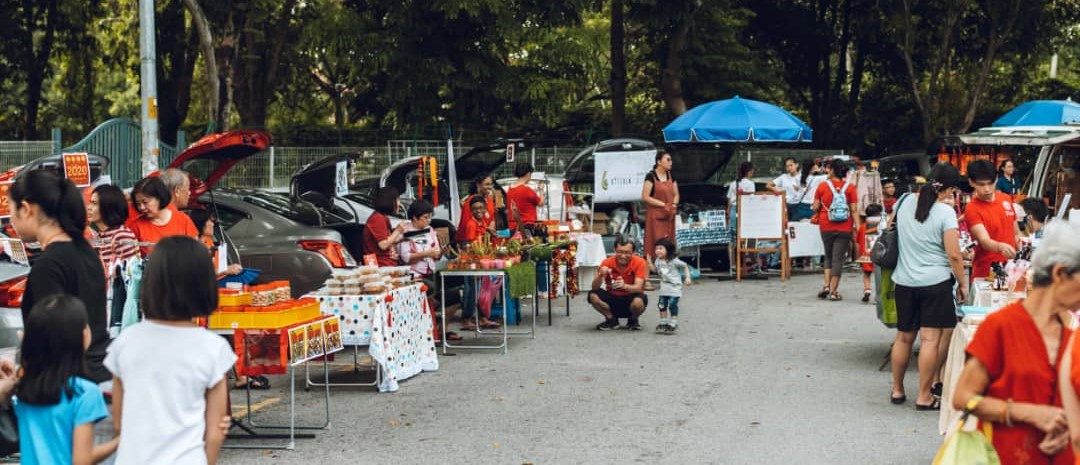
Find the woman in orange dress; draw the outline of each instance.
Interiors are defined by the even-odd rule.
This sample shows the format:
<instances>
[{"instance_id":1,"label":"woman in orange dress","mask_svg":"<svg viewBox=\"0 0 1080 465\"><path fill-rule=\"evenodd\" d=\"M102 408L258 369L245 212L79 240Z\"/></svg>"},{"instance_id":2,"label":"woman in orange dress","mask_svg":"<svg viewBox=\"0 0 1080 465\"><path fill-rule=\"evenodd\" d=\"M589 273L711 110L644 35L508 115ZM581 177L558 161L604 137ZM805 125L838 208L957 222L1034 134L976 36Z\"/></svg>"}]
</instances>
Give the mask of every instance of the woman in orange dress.
<instances>
[{"instance_id":1,"label":"woman in orange dress","mask_svg":"<svg viewBox=\"0 0 1080 465\"><path fill-rule=\"evenodd\" d=\"M982 422L992 422L992 441L1003 465L1050 464L1061 465L1074 463L1074 452L1069 446L1069 429L1059 387L1059 372L1070 336L1070 310L1080 306L1080 249L1069 239L1080 233L1075 228L1062 226L1048 233L1032 258L1033 286L1026 299L1011 304L989 315L979 327L967 349L968 357L952 400L954 407L960 411L973 396L984 395L974 412Z\"/></svg>"},{"instance_id":2,"label":"woman in orange dress","mask_svg":"<svg viewBox=\"0 0 1080 465\"><path fill-rule=\"evenodd\" d=\"M675 242L675 217L680 197L677 183L672 176L673 157L667 151L659 151L656 156L654 167L646 176L642 192L642 199L647 208L646 215L644 253L648 261L652 262L652 256L656 240L666 237Z\"/></svg>"}]
</instances>

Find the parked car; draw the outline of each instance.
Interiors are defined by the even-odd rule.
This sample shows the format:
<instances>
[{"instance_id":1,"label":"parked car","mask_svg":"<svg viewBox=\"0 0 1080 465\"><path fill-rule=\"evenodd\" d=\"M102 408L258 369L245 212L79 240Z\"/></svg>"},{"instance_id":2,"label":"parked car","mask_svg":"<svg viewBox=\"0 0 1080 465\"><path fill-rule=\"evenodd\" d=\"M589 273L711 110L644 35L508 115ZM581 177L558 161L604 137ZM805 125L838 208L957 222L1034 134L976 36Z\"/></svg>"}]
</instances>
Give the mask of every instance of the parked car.
<instances>
[{"instance_id":1,"label":"parked car","mask_svg":"<svg viewBox=\"0 0 1080 465\"><path fill-rule=\"evenodd\" d=\"M335 228L333 224L312 227L310 219L324 214L309 203L292 203L287 195L247 189L214 189L215 184L237 163L266 149L270 141L268 134L253 130L242 130L210 135L200 139L179 155L169 166L188 171L191 184L192 208L205 208L215 212L219 220L219 239L231 249L230 256L245 267L261 270L258 282L289 280L294 297L317 290L331 274L332 269L352 266L356 263L346 241L355 237L346 225Z\"/></svg>"},{"instance_id":2,"label":"parked car","mask_svg":"<svg viewBox=\"0 0 1080 465\"><path fill-rule=\"evenodd\" d=\"M907 152L888 156L877 159L879 172L883 180L890 180L894 182L897 195L907 192L914 192L917 184L916 177L925 177L929 172L932 164L931 157L925 152L919 151L917 152Z\"/></svg>"},{"instance_id":3,"label":"parked car","mask_svg":"<svg viewBox=\"0 0 1080 465\"><path fill-rule=\"evenodd\" d=\"M0 252L0 348L16 347L19 343L18 332L24 327L20 308L23 294L30 269L29 265L14 262L6 255ZM0 182L14 181L21 173L42 169L50 170L60 176L65 176L62 154L55 154L34 160L21 166L12 168L0 174ZM101 182L101 178L108 170L109 158L96 154L88 154L91 184ZM7 218L1 220L0 237L16 237L15 232ZM39 250L30 247L27 251L32 262Z\"/></svg>"}]
</instances>

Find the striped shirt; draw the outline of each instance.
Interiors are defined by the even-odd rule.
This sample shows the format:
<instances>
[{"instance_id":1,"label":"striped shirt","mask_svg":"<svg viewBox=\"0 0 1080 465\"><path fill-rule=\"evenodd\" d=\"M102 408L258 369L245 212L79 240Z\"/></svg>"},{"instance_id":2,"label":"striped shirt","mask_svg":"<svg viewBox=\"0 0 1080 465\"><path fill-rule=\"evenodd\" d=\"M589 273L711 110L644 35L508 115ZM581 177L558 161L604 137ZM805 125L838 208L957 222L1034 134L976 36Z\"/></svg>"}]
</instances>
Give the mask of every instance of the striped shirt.
<instances>
[{"instance_id":1,"label":"striped shirt","mask_svg":"<svg viewBox=\"0 0 1080 465\"><path fill-rule=\"evenodd\" d=\"M99 255L105 268L107 278L111 278L115 264L126 259L138 256L138 251L135 245L136 238L132 231L125 226L121 226L102 232L92 231L90 242Z\"/></svg>"}]
</instances>

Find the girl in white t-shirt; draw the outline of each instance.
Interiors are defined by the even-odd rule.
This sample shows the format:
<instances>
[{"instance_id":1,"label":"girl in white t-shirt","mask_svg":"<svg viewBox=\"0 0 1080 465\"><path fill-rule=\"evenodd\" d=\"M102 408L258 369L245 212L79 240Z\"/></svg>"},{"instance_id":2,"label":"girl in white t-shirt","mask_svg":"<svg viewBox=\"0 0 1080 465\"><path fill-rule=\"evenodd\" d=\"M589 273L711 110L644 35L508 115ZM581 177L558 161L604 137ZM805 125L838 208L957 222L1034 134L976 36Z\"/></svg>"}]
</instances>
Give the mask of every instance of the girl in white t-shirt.
<instances>
[{"instance_id":1,"label":"girl in white t-shirt","mask_svg":"<svg viewBox=\"0 0 1080 465\"><path fill-rule=\"evenodd\" d=\"M200 242L185 236L173 236L159 241L150 256L144 275L142 299L146 320L124 331L111 343L104 364L113 375L114 424L121 436L116 464L158 463L203 465L215 463L226 432L218 424L226 414L227 388L226 374L237 358L224 339L194 324L192 319L209 315L217 306L216 276L209 256Z\"/></svg>"}]
</instances>

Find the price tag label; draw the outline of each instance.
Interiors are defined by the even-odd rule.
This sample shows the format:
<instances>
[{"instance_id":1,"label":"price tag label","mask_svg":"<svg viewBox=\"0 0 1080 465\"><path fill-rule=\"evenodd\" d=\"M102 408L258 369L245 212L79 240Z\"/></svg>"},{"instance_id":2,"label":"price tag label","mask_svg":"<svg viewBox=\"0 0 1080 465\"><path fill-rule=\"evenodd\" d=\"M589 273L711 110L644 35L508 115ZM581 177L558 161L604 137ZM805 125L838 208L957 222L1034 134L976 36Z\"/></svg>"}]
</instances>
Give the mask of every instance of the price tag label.
<instances>
[{"instance_id":1,"label":"price tag label","mask_svg":"<svg viewBox=\"0 0 1080 465\"><path fill-rule=\"evenodd\" d=\"M9 191L13 182L9 181L10 182L0 182L0 219L11 217L12 205L10 205L9 196Z\"/></svg>"},{"instance_id":2,"label":"price tag label","mask_svg":"<svg viewBox=\"0 0 1080 465\"><path fill-rule=\"evenodd\" d=\"M91 183L90 170L88 154L84 153L64 153L63 158L65 176L74 183L77 187L88 187Z\"/></svg>"},{"instance_id":3,"label":"price tag label","mask_svg":"<svg viewBox=\"0 0 1080 465\"><path fill-rule=\"evenodd\" d=\"M377 256L374 254L364 254L363 259L365 265L370 266L378 266Z\"/></svg>"}]
</instances>

